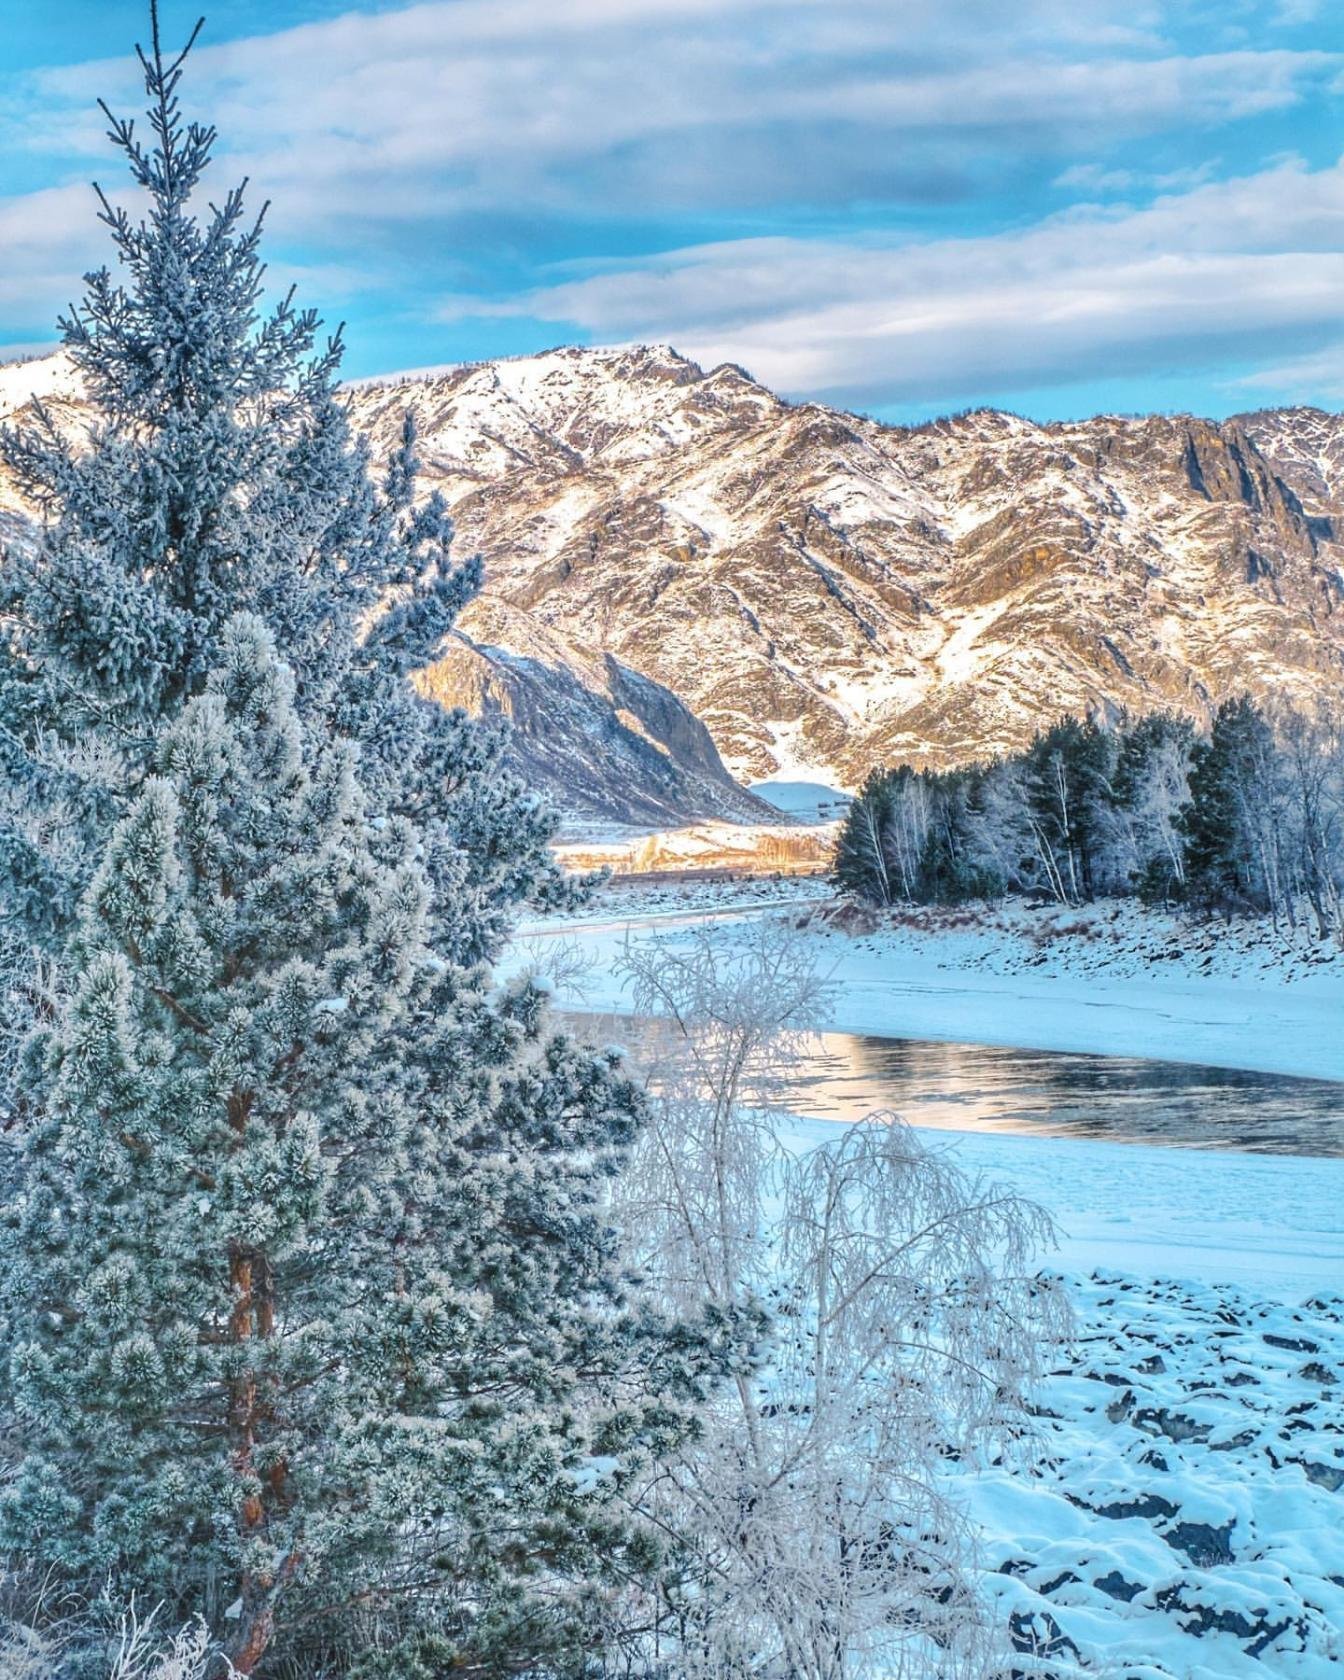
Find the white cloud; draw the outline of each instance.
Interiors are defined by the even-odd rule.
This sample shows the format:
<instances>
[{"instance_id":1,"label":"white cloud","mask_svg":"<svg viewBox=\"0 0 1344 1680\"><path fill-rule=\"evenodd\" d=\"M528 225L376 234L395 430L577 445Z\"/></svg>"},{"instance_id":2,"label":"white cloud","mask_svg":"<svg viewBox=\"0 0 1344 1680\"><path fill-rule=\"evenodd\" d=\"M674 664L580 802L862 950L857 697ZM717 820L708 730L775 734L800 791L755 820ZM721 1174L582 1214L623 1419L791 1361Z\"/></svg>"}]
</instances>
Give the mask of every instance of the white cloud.
<instances>
[{"instance_id":1,"label":"white cloud","mask_svg":"<svg viewBox=\"0 0 1344 1680\"><path fill-rule=\"evenodd\" d=\"M1237 387L1249 390L1274 392L1277 400L1283 391L1306 391L1314 393L1316 400L1344 400L1344 335L1324 350L1283 362L1276 362L1234 382Z\"/></svg>"},{"instance_id":2,"label":"white cloud","mask_svg":"<svg viewBox=\"0 0 1344 1680\"><path fill-rule=\"evenodd\" d=\"M102 257L106 240L96 221L96 203L88 187L52 188L0 201L0 250L5 254L0 269L0 317L11 331L29 332L43 324L42 313L54 298L62 304L80 292L80 276Z\"/></svg>"},{"instance_id":3,"label":"white cloud","mask_svg":"<svg viewBox=\"0 0 1344 1680\"><path fill-rule=\"evenodd\" d=\"M1315 21L1320 15L1323 8L1323 0L1280 0L1275 13L1277 23L1289 26L1295 26Z\"/></svg>"},{"instance_id":4,"label":"white cloud","mask_svg":"<svg viewBox=\"0 0 1344 1680\"><path fill-rule=\"evenodd\" d=\"M1289 161L1258 175L1164 197L1145 210L1070 212L1011 235L914 243L757 239L706 245L541 289L497 308L578 327L599 339L667 339L704 362L738 361L784 392L838 394L855 401L942 400L963 392L1231 361L1256 362L1336 329L1344 290L1344 164L1318 172ZM471 307L460 299L445 306L450 315Z\"/></svg>"},{"instance_id":5,"label":"white cloud","mask_svg":"<svg viewBox=\"0 0 1344 1680\"><path fill-rule=\"evenodd\" d=\"M1216 162L1210 160L1201 164L1159 173L1144 172L1132 169L1110 169L1095 163L1076 163L1060 173L1050 184L1060 190L1105 196L1165 193L1189 189L1213 178L1216 172Z\"/></svg>"},{"instance_id":6,"label":"white cloud","mask_svg":"<svg viewBox=\"0 0 1344 1680\"><path fill-rule=\"evenodd\" d=\"M287 229L330 230L343 215L385 220L499 207L570 212L665 204L724 205L793 200L820 175L834 197L898 198L919 172L951 176L988 154L1076 153L1092 144L1176 126L1215 125L1291 105L1340 63L1326 53L1259 50L1181 56L1160 41L1160 10L1101 0L901 0L528 0L458 0L369 15L360 13L197 51L187 104L210 111L234 160L281 202ZM74 113L80 150L100 152L102 124L91 104L98 92L133 110L140 96L127 64L52 69L31 79L5 130L7 143L37 149L69 145Z\"/></svg>"},{"instance_id":7,"label":"white cloud","mask_svg":"<svg viewBox=\"0 0 1344 1680\"><path fill-rule=\"evenodd\" d=\"M1208 132L1263 112L1287 110L1339 73L1339 56L1274 48L1260 27L1252 49L1223 51L1233 34L1211 20L1200 56L1182 56L1167 34L1165 0L649 0L442 0L391 11L361 13L197 50L183 100L218 124L226 150L213 175L247 173L276 206L272 230L293 248L303 240L305 291L339 310L341 299L400 283L406 254L447 289L468 284L454 240L462 226L519 227L515 248L529 261L528 224L724 212L768 228L776 205L887 206L955 199L1031 165L1075 198L1167 195L1145 211L1076 212L1004 236L936 241L735 239L595 272L488 306L462 299L443 314L536 312L603 338L666 337L710 359L741 359L784 389L936 396L1026 377L1055 378L1115 355L1156 363L1250 341L1257 332L1309 332L1339 274L1338 171L1312 173L1291 162L1240 183L1200 184L1207 165L1148 172L1106 161L1109 147L1145 135ZM107 250L82 185L0 201L0 321L27 335ZM52 158L63 171L84 156L117 188L94 95L132 112L143 102L132 66L123 61L50 69L7 84L0 112L0 145Z\"/></svg>"}]
</instances>

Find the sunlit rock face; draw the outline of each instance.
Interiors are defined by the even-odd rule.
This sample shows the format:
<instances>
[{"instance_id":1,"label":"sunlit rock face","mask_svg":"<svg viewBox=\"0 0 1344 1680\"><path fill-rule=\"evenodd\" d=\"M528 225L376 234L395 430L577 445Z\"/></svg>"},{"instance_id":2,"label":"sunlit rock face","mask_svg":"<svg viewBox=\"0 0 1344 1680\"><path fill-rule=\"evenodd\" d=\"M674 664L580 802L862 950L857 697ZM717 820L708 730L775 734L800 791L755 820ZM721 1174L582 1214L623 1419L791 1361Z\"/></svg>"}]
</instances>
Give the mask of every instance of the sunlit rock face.
<instances>
[{"instance_id":1,"label":"sunlit rock face","mask_svg":"<svg viewBox=\"0 0 1344 1680\"><path fill-rule=\"evenodd\" d=\"M470 609L471 633L451 636L437 661L417 678L422 690L443 703L508 722L512 765L533 786L546 790L573 820L666 829L707 818L757 823L782 821L779 813L745 791L727 772L705 726L666 688L606 655L569 641L504 602L487 596Z\"/></svg>"},{"instance_id":2,"label":"sunlit rock face","mask_svg":"<svg viewBox=\"0 0 1344 1680\"><path fill-rule=\"evenodd\" d=\"M813 404L788 404L730 364L706 372L665 346L618 350L574 349L355 386L348 393L354 419L381 452L393 444L408 406L419 420L425 489L440 489L455 511L461 551L483 553L487 586L427 683L446 700L513 717L520 764L588 812L644 821L749 814L734 783L776 775L852 787L876 761L956 764L1020 745L1063 711L1105 716L1172 705L1198 715L1232 692L1303 703L1339 690L1344 660L1344 417L1307 409L1272 410L1216 424L1184 416L1112 417L1046 426L985 410L906 430ZM0 368L0 407L21 401L24 377ZM67 415L73 402L53 358L55 396Z\"/></svg>"},{"instance_id":3,"label":"sunlit rock face","mask_svg":"<svg viewBox=\"0 0 1344 1680\"><path fill-rule=\"evenodd\" d=\"M356 419L384 446L408 403L420 419L428 477L454 505L463 541L486 556L487 593L576 644L608 653L671 690L704 722L729 768L743 780L783 771L852 784L875 761L906 757L946 765L1018 745L1063 710L1103 714L1173 705L1198 713L1233 691L1300 700L1330 691L1344 673L1344 418L1306 409L1268 411L1216 424L1188 417L1107 418L1045 426L986 410L912 429L892 428L814 404L788 405L733 365L706 372L665 347L615 351L571 349L354 391Z\"/></svg>"}]
</instances>

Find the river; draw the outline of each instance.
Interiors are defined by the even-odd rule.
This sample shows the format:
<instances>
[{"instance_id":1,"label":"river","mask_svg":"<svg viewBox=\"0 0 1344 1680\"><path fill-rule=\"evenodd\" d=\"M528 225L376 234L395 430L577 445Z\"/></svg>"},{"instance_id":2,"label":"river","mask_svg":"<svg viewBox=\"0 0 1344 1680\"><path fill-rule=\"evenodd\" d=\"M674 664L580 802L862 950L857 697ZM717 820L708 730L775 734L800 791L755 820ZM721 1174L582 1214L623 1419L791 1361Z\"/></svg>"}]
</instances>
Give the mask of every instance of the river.
<instances>
[{"instance_id":1,"label":"river","mask_svg":"<svg viewBox=\"0 0 1344 1680\"><path fill-rule=\"evenodd\" d=\"M1076 1137L1276 1154L1344 1157L1344 1083L1132 1057L1040 1051L834 1032L815 1034L786 1094L787 1106L799 1114L850 1122L876 1110L892 1110L918 1126L964 1131ZM567 1010L566 1017L580 1034L599 1043L649 1044L662 1025L629 1017Z\"/></svg>"}]
</instances>

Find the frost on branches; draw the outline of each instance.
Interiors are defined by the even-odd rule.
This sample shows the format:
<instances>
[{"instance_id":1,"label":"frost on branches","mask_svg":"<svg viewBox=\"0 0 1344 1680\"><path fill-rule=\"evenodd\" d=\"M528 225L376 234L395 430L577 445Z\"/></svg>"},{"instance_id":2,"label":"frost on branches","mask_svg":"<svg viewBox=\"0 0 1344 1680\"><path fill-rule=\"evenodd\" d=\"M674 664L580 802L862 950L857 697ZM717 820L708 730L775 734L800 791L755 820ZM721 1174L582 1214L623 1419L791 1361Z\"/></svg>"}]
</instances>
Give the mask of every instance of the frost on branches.
<instances>
[{"instance_id":1,"label":"frost on branches","mask_svg":"<svg viewBox=\"0 0 1344 1680\"><path fill-rule=\"evenodd\" d=\"M426 662L479 580L475 563L451 564L449 520L436 498L415 506L415 439L410 425L382 483L371 482L365 445L353 441L334 385L342 352L339 334L320 347L318 318L286 298L264 310L260 219L247 220L241 187L195 211L215 132L182 117L177 98L184 57L164 59L155 22L152 51L141 56L149 98L147 137L109 112L110 134L148 208L139 221L99 193L119 267L90 274L84 299L59 324L98 418L87 439L64 439L40 406L35 424L0 434L0 457L45 518L34 544L16 547L0 560L0 972L11 1025L49 1002L32 975L32 951L58 949L108 829L146 773L156 722L201 691L224 625L237 610L255 611L270 625L295 675L298 714L358 739L363 781L384 811L412 815L423 829L426 869L437 890L438 941L468 961L494 956L520 899L564 896L545 849L551 818L501 766L498 739L415 695L406 674Z\"/></svg>"},{"instance_id":2,"label":"frost on branches","mask_svg":"<svg viewBox=\"0 0 1344 1680\"><path fill-rule=\"evenodd\" d=\"M764 1308L765 1341L714 1396L699 1435L637 1490L647 1518L677 1538L663 1595L651 1619L656 1672L711 1680L887 1680L936 1674L945 1680L1000 1671L997 1633L976 1594L970 1528L954 1499L940 1491L939 1464L981 1449L1004 1449L1024 1433L1026 1388L1068 1323L1062 1297L1037 1275L1036 1254L1052 1240L1048 1218L1030 1204L970 1178L890 1114L840 1129L836 1143L800 1152L776 1103L799 1040L818 1013L820 986L811 958L788 930L764 922L730 953L704 931L677 951L627 950L639 1010L672 1020L671 1041L654 1064L650 1125L619 1188L623 1222L649 1274L675 1308L707 1298L725 1312Z\"/></svg>"},{"instance_id":3,"label":"frost on branches","mask_svg":"<svg viewBox=\"0 0 1344 1680\"><path fill-rule=\"evenodd\" d=\"M103 1582L207 1619L245 1675L271 1650L359 1645L364 1613L411 1641L428 1640L446 1669L481 1638L514 1663L547 1643L582 1650L605 1586L640 1570L643 1544L613 1517L613 1493L650 1455L678 1441L711 1359L703 1341L626 1302L598 1194L637 1116L636 1090L612 1065L547 1032L541 998L525 982L491 1007L475 973L445 962L432 949L431 886L413 824L372 821L348 743L306 748L291 675L255 618L226 627L222 664L159 739L148 775L84 895L71 955L79 986L59 1021L29 1043L25 1076L35 1112L24 1137L24 1195L9 1207L3 1261L10 1421L20 1449L0 1502L3 1550L65 1580ZM609 1460L621 1474L594 1480L589 1467Z\"/></svg>"},{"instance_id":4,"label":"frost on branches","mask_svg":"<svg viewBox=\"0 0 1344 1680\"><path fill-rule=\"evenodd\" d=\"M941 773L904 765L872 772L848 810L837 843L833 870L840 885L872 904L955 903L1016 893L1072 906L1114 895L1196 912L1269 916L1275 928L1311 926L1319 939L1344 943L1344 713L1324 702L1307 715L1282 704L1264 710L1243 696L1220 702L1204 735L1186 717L1158 713L1112 726L1066 718L1041 733L1023 753Z\"/></svg>"}]
</instances>

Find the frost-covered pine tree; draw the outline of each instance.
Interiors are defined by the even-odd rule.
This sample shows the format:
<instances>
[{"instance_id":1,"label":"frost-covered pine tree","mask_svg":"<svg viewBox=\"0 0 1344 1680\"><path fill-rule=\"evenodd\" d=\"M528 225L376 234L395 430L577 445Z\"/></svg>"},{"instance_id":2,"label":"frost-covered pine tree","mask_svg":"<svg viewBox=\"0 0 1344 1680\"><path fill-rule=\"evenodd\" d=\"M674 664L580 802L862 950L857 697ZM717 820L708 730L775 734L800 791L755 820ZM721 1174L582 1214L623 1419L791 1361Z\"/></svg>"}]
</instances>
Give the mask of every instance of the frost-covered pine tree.
<instances>
[{"instance_id":1,"label":"frost-covered pine tree","mask_svg":"<svg viewBox=\"0 0 1344 1680\"><path fill-rule=\"evenodd\" d=\"M297 715L295 678L254 616L223 626L221 663L160 735L138 795L115 829L82 901L69 957L78 982L59 1018L29 1041L24 1075L33 1110L23 1140L22 1188L4 1211L3 1283L8 1469L0 1502L0 1548L65 1583L164 1602L167 1624L201 1612L242 1673L315 1672L374 1674L565 1671L586 1661L607 1591L641 1570L648 1543L616 1517L620 1487L683 1434L713 1356L707 1340L628 1301L601 1205L602 1187L635 1126L639 1096L616 1064L548 1031L541 990L524 981L495 999L434 945L433 887L415 825L370 803L349 741L311 742Z\"/></svg>"},{"instance_id":2,"label":"frost-covered pine tree","mask_svg":"<svg viewBox=\"0 0 1344 1680\"><path fill-rule=\"evenodd\" d=\"M247 220L241 187L196 210L215 131L183 118L177 97L186 54L165 58L154 11L151 49L140 54L149 98L147 137L109 112L110 134L147 206L137 219L99 193L118 267L88 275L86 296L59 324L95 413L88 436L65 436L40 406L34 423L0 434L0 455L42 520L32 542L16 544L0 564L0 964L12 1021L35 988L32 952L59 948L107 829L144 776L157 720L201 690L224 624L236 610L257 611L271 626L295 673L298 712L359 740L364 783L386 812L410 815L421 825L436 906L453 906L436 937L465 961L493 955L519 900L564 892L544 846L551 829L543 807L502 770L497 739L416 695L406 676L428 659L477 582L477 567L449 561L450 524L439 501L417 499L413 428L376 484L364 445L352 440L336 387L341 335L319 347L319 320L286 297L264 308L260 220Z\"/></svg>"}]
</instances>

